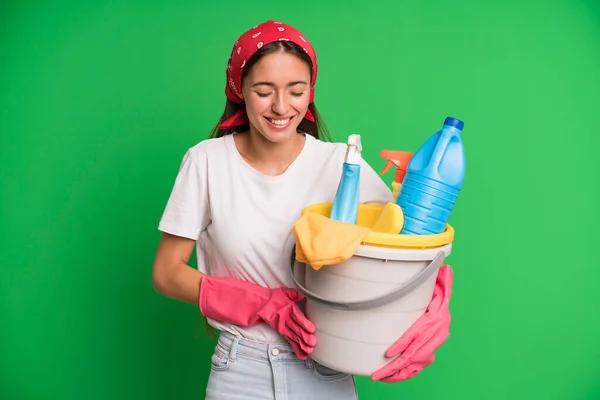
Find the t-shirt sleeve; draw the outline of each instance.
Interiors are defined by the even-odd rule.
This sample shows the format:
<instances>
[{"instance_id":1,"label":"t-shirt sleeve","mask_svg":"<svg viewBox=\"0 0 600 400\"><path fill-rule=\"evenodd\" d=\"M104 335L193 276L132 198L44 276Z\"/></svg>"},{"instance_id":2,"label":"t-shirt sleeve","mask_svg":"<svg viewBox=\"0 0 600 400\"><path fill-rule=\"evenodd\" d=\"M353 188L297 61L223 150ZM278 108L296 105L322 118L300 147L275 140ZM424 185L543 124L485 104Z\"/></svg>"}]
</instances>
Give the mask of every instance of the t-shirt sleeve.
<instances>
[{"instance_id":1,"label":"t-shirt sleeve","mask_svg":"<svg viewBox=\"0 0 600 400\"><path fill-rule=\"evenodd\" d=\"M375 203L383 205L394 201L392 192L376 171L362 158L361 164L360 193L360 203Z\"/></svg>"},{"instance_id":2,"label":"t-shirt sleeve","mask_svg":"<svg viewBox=\"0 0 600 400\"><path fill-rule=\"evenodd\" d=\"M190 149L184 155L169 198L159 224L158 230L171 234L197 240L200 234L207 226L210 220L207 187L206 154L196 149Z\"/></svg>"}]
</instances>

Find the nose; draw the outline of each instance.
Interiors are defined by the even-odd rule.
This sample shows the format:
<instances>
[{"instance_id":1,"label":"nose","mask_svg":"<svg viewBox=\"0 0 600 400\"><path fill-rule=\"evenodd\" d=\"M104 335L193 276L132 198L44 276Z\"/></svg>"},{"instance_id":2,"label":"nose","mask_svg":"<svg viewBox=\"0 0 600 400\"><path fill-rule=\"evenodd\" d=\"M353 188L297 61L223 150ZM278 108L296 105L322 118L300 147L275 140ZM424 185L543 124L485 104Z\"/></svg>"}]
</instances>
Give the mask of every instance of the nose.
<instances>
[{"instance_id":1,"label":"nose","mask_svg":"<svg viewBox=\"0 0 600 400\"><path fill-rule=\"evenodd\" d=\"M289 108L289 103L286 95L284 94L277 94L274 96L274 100L272 106L272 111L275 113L280 115L284 115L288 112Z\"/></svg>"}]
</instances>

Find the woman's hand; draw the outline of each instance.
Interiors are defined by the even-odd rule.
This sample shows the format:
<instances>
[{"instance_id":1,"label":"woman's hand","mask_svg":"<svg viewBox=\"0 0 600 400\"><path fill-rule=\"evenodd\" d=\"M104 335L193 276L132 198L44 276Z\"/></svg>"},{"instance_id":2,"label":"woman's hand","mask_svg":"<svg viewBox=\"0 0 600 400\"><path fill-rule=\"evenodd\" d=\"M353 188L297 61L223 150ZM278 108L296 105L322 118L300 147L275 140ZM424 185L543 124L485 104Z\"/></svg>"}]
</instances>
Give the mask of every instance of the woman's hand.
<instances>
[{"instance_id":1,"label":"woman's hand","mask_svg":"<svg viewBox=\"0 0 600 400\"><path fill-rule=\"evenodd\" d=\"M208 276L187 265L195 244L193 240L164 233L161 239L153 266L152 282L156 290L165 296L199 306L202 313L205 317L242 326L253 326L264 322L288 339L300 359L306 359L313 351L316 344L315 327L304 315L296 303L304 299L298 290L284 287L273 289L262 287L252 283L234 279Z\"/></svg>"},{"instance_id":2,"label":"woman's hand","mask_svg":"<svg viewBox=\"0 0 600 400\"><path fill-rule=\"evenodd\" d=\"M284 287L273 289L262 287L252 283L236 279L204 275L201 282L199 301L200 310L205 317L242 326L255 326L263 321L282 335L286 337L300 359L306 359L313 351L316 344L315 327L303 314L296 303L304 298L298 290Z\"/></svg>"},{"instance_id":3,"label":"woman's hand","mask_svg":"<svg viewBox=\"0 0 600 400\"><path fill-rule=\"evenodd\" d=\"M409 379L415 376L426 367L434 362L434 354L437 348L441 346L450 335L449 330L451 318L449 308L449 304L452 291L453 273L450 265L443 265L439 270L432 299L425 314L418 319L404 334L400 339L387 350L386 357L398 357L371 375L372 380L390 383Z\"/></svg>"}]
</instances>

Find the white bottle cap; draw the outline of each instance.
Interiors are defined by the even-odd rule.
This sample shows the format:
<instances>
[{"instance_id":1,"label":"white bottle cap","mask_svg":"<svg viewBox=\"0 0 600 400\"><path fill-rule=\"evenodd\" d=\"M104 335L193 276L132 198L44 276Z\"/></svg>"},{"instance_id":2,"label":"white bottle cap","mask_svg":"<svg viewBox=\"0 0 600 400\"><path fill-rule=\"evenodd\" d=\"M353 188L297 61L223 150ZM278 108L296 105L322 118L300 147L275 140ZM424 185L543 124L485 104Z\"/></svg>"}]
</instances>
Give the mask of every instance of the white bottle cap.
<instances>
[{"instance_id":1,"label":"white bottle cap","mask_svg":"<svg viewBox=\"0 0 600 400\"><path fill-rule=\"evenodd\" d=\"M345 161L346 163L355 164L359 164L361 159L361 154L362 148L360 135L357 134L353 134L348 137L348 147L346 152Z\"/></svg>"}]
</instances>

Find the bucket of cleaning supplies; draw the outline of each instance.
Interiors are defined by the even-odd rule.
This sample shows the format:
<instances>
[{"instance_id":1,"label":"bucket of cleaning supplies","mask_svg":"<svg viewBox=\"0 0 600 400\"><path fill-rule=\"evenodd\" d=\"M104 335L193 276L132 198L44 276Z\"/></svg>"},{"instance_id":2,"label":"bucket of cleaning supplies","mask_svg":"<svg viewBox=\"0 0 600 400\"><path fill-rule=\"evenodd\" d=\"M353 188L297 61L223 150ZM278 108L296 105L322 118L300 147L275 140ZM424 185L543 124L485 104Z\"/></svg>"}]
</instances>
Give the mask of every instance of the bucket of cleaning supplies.
<instances>
[{"instance_id":1,"label":"bucket of cleaning supplies","mask_svg":"<svg viewBox=\"0 0 600 400\"><path fill-rule=\"evenodd\" d=\"M370 231L361 239L361 243L350 257L334 265L327 265L317 269L292 257L292 274L294 282L306 299L306 315L316 326L317 344L311 356L316 362L338 371L360 376L368 376L391 361L384 353L424 313L432 297L438 270L450 253L454 236L454 229L448 224L444 233L429 235L405 235ZM372 204L359 204L357 221L356 225L369 228L375 224L384 207ZM316 213L328 218L332 203L320 203L305 208L301 214Z\"/></svg>"}]
</instances>

